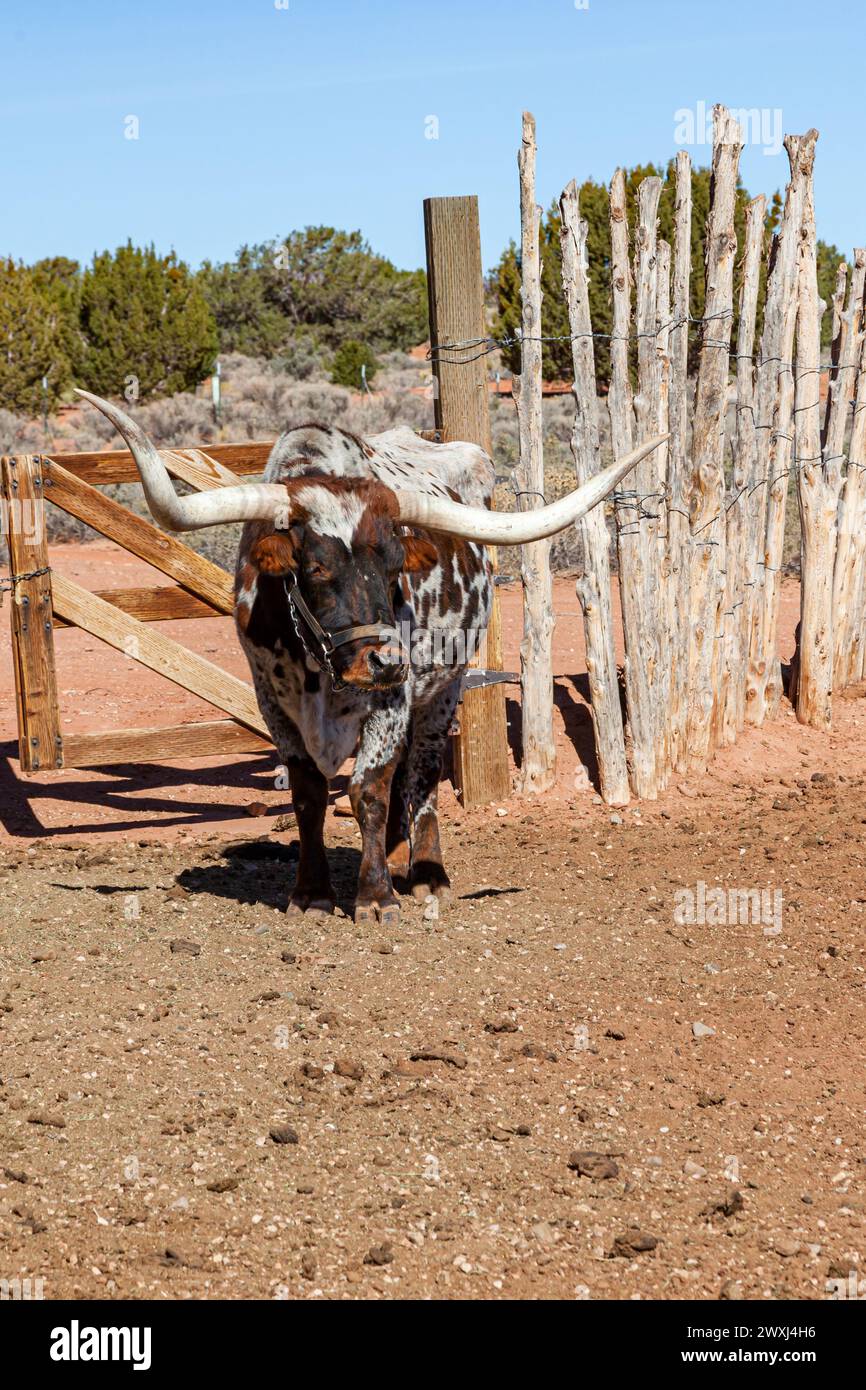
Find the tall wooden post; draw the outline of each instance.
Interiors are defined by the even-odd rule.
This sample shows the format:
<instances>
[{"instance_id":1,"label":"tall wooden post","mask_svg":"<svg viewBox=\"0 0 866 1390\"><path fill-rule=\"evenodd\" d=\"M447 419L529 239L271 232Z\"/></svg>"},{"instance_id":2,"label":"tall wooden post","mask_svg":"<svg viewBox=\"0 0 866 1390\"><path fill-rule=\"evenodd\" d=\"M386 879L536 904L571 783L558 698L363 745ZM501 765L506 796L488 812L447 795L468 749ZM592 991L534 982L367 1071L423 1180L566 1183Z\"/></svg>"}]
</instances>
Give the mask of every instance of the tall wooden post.
<instances>
[{"instance_id":1,"label":"tall wooden post","mask_svg":"<svg viewBox=\"0 0 866 1390\"><path fill-rule=\"evenodd\" d=\"M535 198L536 137L534 117L524 111L521 146L518 157L521 218L521 372L512 382L518 423L519 459L517 475L526 511L544 505L544 488L541 313L542 298L539 235L541 210ZM521 546L521 574L523 583L524 621L521 649L522 749L519 789L524 793L547 791L555 781L556 761L553 725L554 687L552 644L554 624L549 538Z\"/></svg>"},{"instance_id":2,"label":"tall wooden post","mask_svg":"<svg viewBox=\"0 0 866 1390\"><path fill-rule=\"evenodd\" d=\"M41 460L28 455L0 460L11 576L15 576L10 595L12 646L19 733L19 760L22 771L27 773L63 767L63 754L54 657L52 596L42 492Z\"/></svg>"},{"instance_id":3,"label":"tall wooden post","mask_svg":"<svg viewBox=\"0 0 866 1390\"><path fill-rule=\"evenodd\" d=\"M713 748L713 718L721 668L720 630L723 616L725 573L725 527L724 424L733 310L733 276L737 245L734 223L736 185L742 138L739 126L724 106L714 107L711 207L707 225L706 290L693 428L691 522L691 640L687 734L687 761L690 771L703 773Z\"/></svg>"},{"instance_id":4,"label":"tall wooden post","mask_svg":"<svg viewBox=\"0 0 866 1390\"><path fill-rule=\"evenodd\" d=\"M447 439L471 441L491 453L489 399L483 342L486 337L478 207L476 196L425 199L424 206L431 346L435 382L435 425ZM459 732L454 749L455 780L465 808L508 797L511 789L503 686L495 684L467 690L462 701ZM479 654L480 665L492 670L502 670L501 628L498 598L494 590L490 624ZM476 346L447 350L449 345L470 342Z\"/></svg>"},{"instance_id":5,"label":"tall wooden post","mask_svg":"<svg viewBox=\"0 0 866 1390\"><path fill-rule=\"evenodd\" d=\"M587 667L591 694L591 705L602 798L608 805L627 805L630 794L614 642L611 598L610 539L603 505L594 508L577 523L584 554L583 572L575 587L583 609ZM575 411L572 445L578 484L583 484L601 469L601 454L596 377L590 313L586 247L588 223L579 217L579 196L575 181L571 181L560 197L561 220L562 274L572 340Z\"/></svg>"}]
</instances>

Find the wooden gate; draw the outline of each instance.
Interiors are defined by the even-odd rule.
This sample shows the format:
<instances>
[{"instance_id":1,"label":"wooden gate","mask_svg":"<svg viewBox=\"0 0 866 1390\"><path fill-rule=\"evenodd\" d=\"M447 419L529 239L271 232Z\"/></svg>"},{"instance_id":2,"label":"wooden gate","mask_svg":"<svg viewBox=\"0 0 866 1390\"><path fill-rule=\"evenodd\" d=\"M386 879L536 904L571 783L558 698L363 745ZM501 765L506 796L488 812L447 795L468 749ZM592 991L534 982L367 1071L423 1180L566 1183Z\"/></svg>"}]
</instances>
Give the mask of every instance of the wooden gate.
<instances>
[{"instance_id":1,"label":"wooden gate","mask_svg":"<svg viewBox=\"0 0 866 1390\"><path fill-rule=\"evenodd\" d=\"M229 615L233 608L233 579L229 573L99 491L97 485L140 481L135 464L128 451L2 458L2 485L10 562L11 629L18 720L20 765L23 772L236 753L260 752L272 746L251 686L148 625L161 620ZM56 675L54 629L65 626L77 626L214 706L225 717L198 723L63 736ZM170 585L91 592L51 569L43 502L47 500L174 580ZM172 475L199 491L234 484L240 475L262 473L272 444L214 445L206 454L197 449L161 452Z\"/></svg>"}]
</instances>

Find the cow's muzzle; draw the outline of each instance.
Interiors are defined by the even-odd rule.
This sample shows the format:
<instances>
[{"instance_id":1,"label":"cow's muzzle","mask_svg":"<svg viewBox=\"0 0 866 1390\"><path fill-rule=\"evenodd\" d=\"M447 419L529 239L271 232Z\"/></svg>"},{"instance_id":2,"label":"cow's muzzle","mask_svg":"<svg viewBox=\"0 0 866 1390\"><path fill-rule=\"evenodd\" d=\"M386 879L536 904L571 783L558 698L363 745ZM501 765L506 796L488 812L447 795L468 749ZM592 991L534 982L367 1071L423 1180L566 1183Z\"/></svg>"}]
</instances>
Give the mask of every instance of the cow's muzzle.
<instances>
[{"instance_id":1,"label":"cow's muzzle","mask_svg":"<svg viewBox=\"0 0 866 1390\"><path fill-rule=\"evenodd\" d=\"M290 571L284 582L292 624L303 649L329 677L335 691L348 685L374 689L391 688L402 683L408 677L409 655L401 641L394 639L393 630L383 623L356 625L334 631L324 628L311 611L300 593L294 573ZM372 638L376 644L367 646L348 662L339 674L334 670L333 657L339 648Z\"/></svg>"}]
</instances>

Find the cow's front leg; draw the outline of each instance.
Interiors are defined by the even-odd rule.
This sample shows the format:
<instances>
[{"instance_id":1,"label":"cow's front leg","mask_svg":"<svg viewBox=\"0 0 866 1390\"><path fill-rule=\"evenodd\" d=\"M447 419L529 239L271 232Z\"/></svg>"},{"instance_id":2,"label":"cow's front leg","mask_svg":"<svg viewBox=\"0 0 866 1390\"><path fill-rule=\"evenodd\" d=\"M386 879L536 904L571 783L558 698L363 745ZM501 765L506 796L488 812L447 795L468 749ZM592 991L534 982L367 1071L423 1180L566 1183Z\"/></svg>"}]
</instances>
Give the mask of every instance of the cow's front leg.
<instances>
[{"instance_id":1,"label":"cow's front leg","mask_svg":"<svg viewBox=\"0 0 866 1390\"><path fill-rule=\"evenodd\" d=\"M378 920L387 926L395 926L399 920L399 908L386 857L386 833L392 784L405 751L405 736L408 723L408 710L402 702L373 712L365 723L349 789L351 804L362 835L362 854L356 899L355 922L366 923Z\"/></svg>"},{"instance_id":2,"label":"cow's front leg","mask_svg":"<svg viewBox=\"0 0 866 1390\"><path fill-rule=\"evenodd\" d=\"M449 896L450 880L444 866L440 842L438 818L438 786L441 777L444 751L460 690L460 683L458 679L429 704L417 712L413 723L408 761L408 796L411 807L412 833L412 858L411 881L412 893L419 900L432 894L444 900Z\"/></svg>"},{"instance_id":3,"label":"cow's front leg","mask_svg":"<svg viewBox=\"0 0 866 1390\"><path fill-rule=\"evenodd\" d=\"M333 913L336 904L330 878L324 843L323 830L328 797L328 782L312 761L305 757L288 757L287 762L292 793L293 807L297 818L300 843L300 851L297 875L288 910L291 915L310 911Z\"/></svg>"}]
</instances>

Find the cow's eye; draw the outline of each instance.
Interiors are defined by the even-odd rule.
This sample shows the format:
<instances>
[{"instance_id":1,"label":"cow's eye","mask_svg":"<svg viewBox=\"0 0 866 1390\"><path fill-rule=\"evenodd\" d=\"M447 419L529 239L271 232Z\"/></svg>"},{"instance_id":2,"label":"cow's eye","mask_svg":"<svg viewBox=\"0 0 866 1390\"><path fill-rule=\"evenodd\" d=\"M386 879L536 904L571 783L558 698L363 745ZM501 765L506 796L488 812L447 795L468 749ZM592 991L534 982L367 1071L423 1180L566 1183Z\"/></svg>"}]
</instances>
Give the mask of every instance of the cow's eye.
<instances>
[{"instance_id":1,"label":"cow's eye","mask_svg":"<svg viewBox=\"0 0 866 1390\"><path fill-rule=\"evenodd\" d=\"M307 577L314 581L323 581L330 578L329 572L321 565L315 562L307 562L304 568Z\"/></svg>"}]
</instances>

